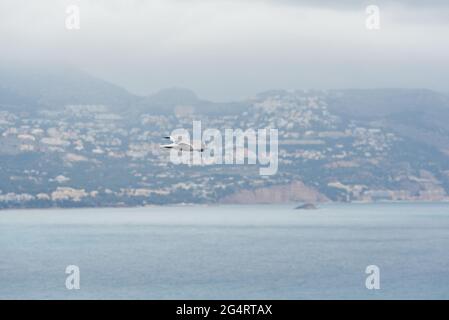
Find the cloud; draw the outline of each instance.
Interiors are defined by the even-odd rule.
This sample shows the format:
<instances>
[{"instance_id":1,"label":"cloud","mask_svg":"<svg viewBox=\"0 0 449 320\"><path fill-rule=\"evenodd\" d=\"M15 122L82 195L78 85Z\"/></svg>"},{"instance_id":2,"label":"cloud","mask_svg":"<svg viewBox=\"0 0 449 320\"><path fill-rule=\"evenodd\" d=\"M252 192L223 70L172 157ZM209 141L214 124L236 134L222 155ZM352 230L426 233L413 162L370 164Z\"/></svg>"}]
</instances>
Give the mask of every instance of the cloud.
<instances>
[{"instance_id":1,"label":"cloud","mask_svg":"<svg viewBox=\"0 0 449 320\"><path fill-rule=\"evenodd\" d=\"M380 6L397 5L405 6L414 8L419 7L438 8L445 7L449 7L449 3L445 0L432 0L428 1L416 0L341 0L337 1L329 0L269 0L277 3L283 3L291 5L300 6L306 6L321 7L337 9L349 9L356 10L361 7L364 7L368 5L376 5Z\"/></svg>"},{"instance_id":2,"label":"cloud","mask_svg":"<svg viewBox=\"0 0 449 320\"><path fill-rule=\"evenodd\" d=\"M45 1L3 0L0 4L0 40L2 47L0 63L70 64L122 85L135 92L148 93L164 87L181 86L192 88L204 97L222 100L236 99L270 88L399 87L426 87L448 91L449 75L449 45L446 39L449 29L449 24L445 15L448 5L443 1L393 1L368 1L380 5L381 30L369 32L365 26L366 13L363 2L356 1L218 0L162 0L140 1L99 0L95 1L79 0ZM65 30L66 6L75 3L80 7L81 29L77 31Z\"/></svg>"}]
</instances>

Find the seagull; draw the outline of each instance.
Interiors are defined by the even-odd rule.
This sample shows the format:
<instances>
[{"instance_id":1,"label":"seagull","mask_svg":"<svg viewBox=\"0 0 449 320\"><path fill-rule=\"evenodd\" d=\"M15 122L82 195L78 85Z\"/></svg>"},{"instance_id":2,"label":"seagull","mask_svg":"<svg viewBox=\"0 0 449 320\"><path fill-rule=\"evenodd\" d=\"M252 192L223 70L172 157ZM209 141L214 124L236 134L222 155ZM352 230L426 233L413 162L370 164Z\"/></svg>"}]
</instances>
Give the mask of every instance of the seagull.
<instances>
[{"instance_id":1,"label":"seagull","mask_svg":"<svg viewBox=\"0 0 449 320\"><path fill-rule=\"evenodd\" d=\"M177 141L171 136L165 136L164 138L169 140L173 143L169 144L162 145L159 147L167 149L175 149L179 151L190 151L188 152L198 151L203 152L204 150L204 146L202 143L200 149L194 148L193 144Z\"/></svg>"}]
</instances>

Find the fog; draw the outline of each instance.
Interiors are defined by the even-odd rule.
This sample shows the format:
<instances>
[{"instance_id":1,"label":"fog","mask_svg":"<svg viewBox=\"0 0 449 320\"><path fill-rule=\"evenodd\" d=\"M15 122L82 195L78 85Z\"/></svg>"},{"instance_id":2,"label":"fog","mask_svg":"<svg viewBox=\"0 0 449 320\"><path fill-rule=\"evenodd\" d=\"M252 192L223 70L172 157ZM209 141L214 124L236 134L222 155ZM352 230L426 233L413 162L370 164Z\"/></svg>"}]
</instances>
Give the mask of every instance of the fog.
<instances>
[{"instance_id":1,"label":"fog","mask_svg":"<svg viewBox=\"0 0 449 320\"><path fill-rule=\"evenodd\" d=\"M420 87L449 92L449 5L444 1L338 1L327 1L187 0L115 1L107 0L85 1L46 1L2 0L0 4L0 65L32 65L49 66L65 64L80 68L94 75L123 86L133 93L148 94L163 88L175 86L191 88L204 98L223 101L244 98L266 89ZM380 30L369 30L366 26L366 7L370 4L379 5ZM66 29L67 10L68 5L78 5L80 12L80 29Z\"/></svg>"}]
</instances>

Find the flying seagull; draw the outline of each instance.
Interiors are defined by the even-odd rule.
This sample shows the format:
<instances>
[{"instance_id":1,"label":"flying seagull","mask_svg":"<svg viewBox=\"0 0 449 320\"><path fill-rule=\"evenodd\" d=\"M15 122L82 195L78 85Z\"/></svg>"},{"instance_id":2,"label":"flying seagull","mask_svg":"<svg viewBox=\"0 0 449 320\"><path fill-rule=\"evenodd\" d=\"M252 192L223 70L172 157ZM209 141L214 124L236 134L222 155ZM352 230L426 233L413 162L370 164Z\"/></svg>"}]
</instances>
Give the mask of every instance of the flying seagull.
<instances>
[{"instance_id":1,"label":"flying seagull","mask_svg":"<svg viewBox=\"0 0 449 320\"><path fill-rule=\"evenodd\" d=\"M179 151L190 151L188 152L198 151L203 152L204 150L204 146L202 143L200 149L194 148L193 144L177 141L171 136L165 136L164 138L169 140L173 143L169 144L162 145L159 147L167 149L175 149Z\"/></svg>"}]
</instances>

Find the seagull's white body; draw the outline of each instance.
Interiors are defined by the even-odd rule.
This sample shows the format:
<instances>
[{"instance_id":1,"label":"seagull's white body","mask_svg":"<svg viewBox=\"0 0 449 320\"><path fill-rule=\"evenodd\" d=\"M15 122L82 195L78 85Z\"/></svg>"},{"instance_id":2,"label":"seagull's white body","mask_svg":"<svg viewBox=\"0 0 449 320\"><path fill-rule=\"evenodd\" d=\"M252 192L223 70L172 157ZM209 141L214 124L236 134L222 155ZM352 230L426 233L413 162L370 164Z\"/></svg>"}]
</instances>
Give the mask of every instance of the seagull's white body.
<instances>
[{"instance_id":1,"label":"seagull's white body","mask_svg":"<svg viewBox=\"0 0 449 320\"><path fill-rule=\"evenodd\" d=\"M196 151L203 152L204 150L204 148L202 144L200 148L201 149L194 148L192 144L183 142L177 141L171 136L166 136L165 139L168 139L173 143L159 146L162 148L169 149L174 149L180 151L186 151L191 152Z\"/></svg>"}]
</instances>

